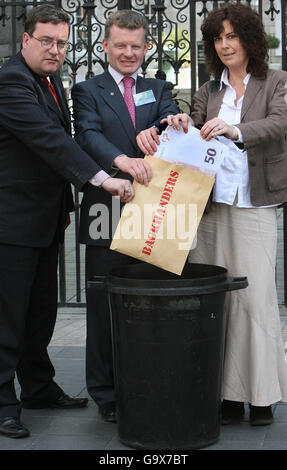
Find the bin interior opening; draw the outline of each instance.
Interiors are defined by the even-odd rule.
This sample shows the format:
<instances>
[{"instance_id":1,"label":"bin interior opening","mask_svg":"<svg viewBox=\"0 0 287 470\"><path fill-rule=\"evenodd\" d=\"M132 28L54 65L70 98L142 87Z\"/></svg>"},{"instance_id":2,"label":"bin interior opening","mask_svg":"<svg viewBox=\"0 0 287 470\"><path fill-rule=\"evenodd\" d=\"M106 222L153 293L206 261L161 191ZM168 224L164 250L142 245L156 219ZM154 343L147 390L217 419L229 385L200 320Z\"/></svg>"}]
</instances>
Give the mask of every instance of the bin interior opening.
<instances>
[{"instance_id":1,"label":"bin interior opening","mask_svg":"<svg viewBox=\"0 0 287 470\"><path fill-rule=\"evenodd\" d=\"M111 272L114 277L137 280L138 279L143 281L148 280L150 281L155 280L166 280L193 279L202 279L211 278L227 274L227 270L220 266L211 265L195 263L190 263L186 264L181 275L180 276L147 263L136 263L116 269Z\"/></svg>"}]
</instances>

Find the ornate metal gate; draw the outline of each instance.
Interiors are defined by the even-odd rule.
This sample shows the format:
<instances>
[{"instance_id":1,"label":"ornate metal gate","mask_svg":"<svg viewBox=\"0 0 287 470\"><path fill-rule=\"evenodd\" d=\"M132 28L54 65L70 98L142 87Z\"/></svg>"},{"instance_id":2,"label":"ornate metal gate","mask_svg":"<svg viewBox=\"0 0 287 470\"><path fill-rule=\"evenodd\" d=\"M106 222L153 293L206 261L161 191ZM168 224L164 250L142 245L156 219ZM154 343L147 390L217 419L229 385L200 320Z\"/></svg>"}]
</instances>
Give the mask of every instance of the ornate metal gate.
<instances>
[{"instance_id":1,"label":"ornate metal gate","mask_svg":"<svg viewBox=\"0 0 287 470\"><path fill-rule=\"evenodd\" d=\"M142 67L142 74L168 80L175 99L183 110L189 112L192 97L196 89L208 79L204 67L204 59L200 34L200 24L212 8L229 2L204 0L92 0L18 1L0 0L0 64L20 49L21 38L25 17L29 8L42 3L60 6L71 16L71 32L66 62L63 71L63 80L69 100L69 91L74 83L87 79L94 75L102 72L107 66L107 59L103 51L102 44L105 22L109 14L117 9L128 8L144 13L148 19L150 27L150 46ZM79 207L81 195L75 190L76 211L73 223L67 232L66 243L61 249L59 271L59 306L84 306L84 286L83 253L78 241ZM242 0L260 13L269 37L270 51L270 67L287 69L286 38L286 0ZM280 281L279 303L287 305L287 212L286 207L279 213L284 241L279 249L283 260L278 260L278 269ZM240 0L229 0L230 3L240 3Z\"/></svg>"}]
</instances>

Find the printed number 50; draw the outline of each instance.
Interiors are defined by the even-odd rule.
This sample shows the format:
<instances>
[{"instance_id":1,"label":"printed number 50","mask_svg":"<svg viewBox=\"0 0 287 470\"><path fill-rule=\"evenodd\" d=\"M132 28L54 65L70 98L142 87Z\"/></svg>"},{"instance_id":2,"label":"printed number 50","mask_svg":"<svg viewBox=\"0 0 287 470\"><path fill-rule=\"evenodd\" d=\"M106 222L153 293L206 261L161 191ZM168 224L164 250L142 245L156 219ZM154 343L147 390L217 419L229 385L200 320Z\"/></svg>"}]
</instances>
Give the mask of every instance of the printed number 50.
<instances>
[{"instance_id":1,"label":"printed number 50","mask_svg":"<svg viewBox=\"0 0 287 470\"><path fill-rule=\"evenodd\" d=\"M216 150L211 148L210 147L207 151L207 155L205 157L204 161L211 164L214 164L215 160L214 158L216 155Z\"/></svg>"}]
</instances>

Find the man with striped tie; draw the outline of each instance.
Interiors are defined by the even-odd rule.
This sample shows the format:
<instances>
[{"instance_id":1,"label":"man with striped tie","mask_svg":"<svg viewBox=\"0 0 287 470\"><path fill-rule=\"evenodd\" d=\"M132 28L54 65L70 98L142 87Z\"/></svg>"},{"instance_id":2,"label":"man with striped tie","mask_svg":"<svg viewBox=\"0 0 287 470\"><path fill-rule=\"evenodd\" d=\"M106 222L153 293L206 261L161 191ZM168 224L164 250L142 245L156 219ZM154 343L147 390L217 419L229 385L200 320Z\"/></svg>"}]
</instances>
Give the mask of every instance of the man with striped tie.
<instances>
[{"instance_id":1,"label":"man with striped tie","mask_svg":"<svg viewBox=\"0 0 287 470\"><path fill-rule=\"evenodd\" d=\"M179 110L173 99L167 83L162 80L141 77L138 73L149 45L147 40L148 26L146 18L138 12L127 10L121 10L110 15L106 23L103 47L108 57L109 67L107 71L86 81L75 85L72 90L74 109L76 140L87 153L109 173L118 178L134 179L141 184L148 185L152 175L149 164L143 159L144 155L139 148L143 147L153 153L155 142L159 143L158 134L162 127L160 121L168 115L177 114ZM116 407L114 390L113 367L108 301L107 294L103 291L87 289L87 349L86 362L87 384L89 393L98 405L101 418L106 421L116 421ZM110 270L120 265L130 263L133 259L108 249L120 215L120 209L113 197L99 190L92 192L86 187L81 207L80 241L86 245L86 281L95 276L103 281Z\"/></svg>"}]
</instances>

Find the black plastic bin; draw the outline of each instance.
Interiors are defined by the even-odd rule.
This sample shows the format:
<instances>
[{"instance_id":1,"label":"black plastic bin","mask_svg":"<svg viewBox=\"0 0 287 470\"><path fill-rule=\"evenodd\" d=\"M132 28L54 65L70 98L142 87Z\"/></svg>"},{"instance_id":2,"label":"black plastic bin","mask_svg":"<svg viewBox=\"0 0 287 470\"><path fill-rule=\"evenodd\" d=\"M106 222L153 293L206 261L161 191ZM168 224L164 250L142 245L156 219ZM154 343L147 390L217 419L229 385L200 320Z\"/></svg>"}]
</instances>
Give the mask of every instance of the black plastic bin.
<instances>
[{"instance_id":1,"label":"black plastic bin","mask_svg":"<svg viewBox=\"0 0 287 470\"><path fill-rule=\"evenodd\" d=\"M248 284L246 277L232 279L228 277L226 268L201 264L188 264L180 277L146 263L140 263L123 267L112 271L107 279L112 321L116 388L118 408L118 425L119 439L128 446L145 449L193 449L207 446L218 440L220 433L220 403L221 375L224 339L224 304L226 291L245 288Z\"/></svg>"}]
</instances>

